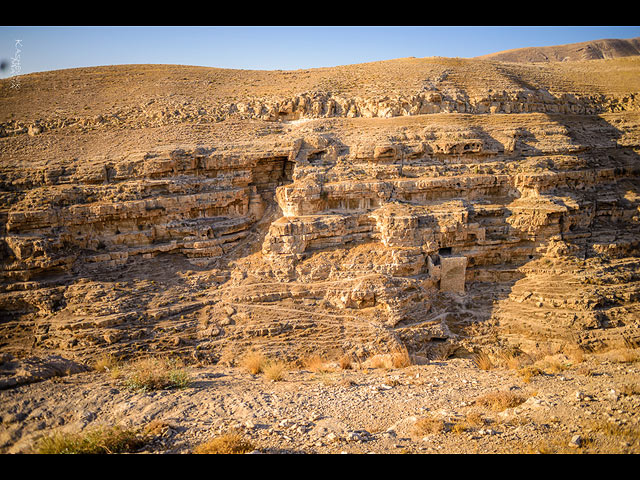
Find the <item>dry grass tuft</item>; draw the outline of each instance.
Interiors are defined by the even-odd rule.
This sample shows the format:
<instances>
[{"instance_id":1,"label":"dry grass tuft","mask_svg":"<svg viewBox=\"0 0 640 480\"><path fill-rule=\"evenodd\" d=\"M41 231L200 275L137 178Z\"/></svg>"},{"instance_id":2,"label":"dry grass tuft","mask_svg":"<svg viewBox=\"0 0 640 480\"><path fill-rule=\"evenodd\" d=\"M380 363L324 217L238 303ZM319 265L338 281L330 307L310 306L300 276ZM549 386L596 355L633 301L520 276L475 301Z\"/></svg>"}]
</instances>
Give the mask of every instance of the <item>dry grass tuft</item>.
<instances>
[{"instance_id":1,"label":"dry grass tuft","mask_svg":"<svg viewBox=\"0 0 640 480\"><path fill-rule=\"evenodd\" d=\"M374 356L368 359L366 363L372 368L377 369L385 369L389 368L386 360L384 356L382 355L374 355Z\"/></svg>"},{"instance_id":2,"label":"dry grass tuft","mask_svg":"<svg viewBox=\"0 0 640 480\"><path fill-rule=\"evenodd\" d=\"M614 363L631 363L636 362L640 360L640 349L631 349L626 347L624 348L613 349L601 354L605 359L610 361Z\"/></svg>"},{"instance_id":3,"label":"dry grass tuft","mask_svg":"<svg viewBox=\"0 0 640 480\"><path fill-rule=\"evenodd\" d=\"M256 375L262 372L266 361L264 356L258 352L253 351L246 354L240 361L240 365L252 374Z\"/></svg>"},{"instance_id":4,"label":"dry grass tuft","mask_svg":"<svg viewBox=\"0 0 640 480\"><path fill-rule=\"evenodd\" d=\"M586 358L584 350L578 346L567 346L563 349L563 353L569 358L573 365L577 365L583 363Z\"/></svg>"},{"instance_id":5,"label":"dry grass tuft","mask_svg":"<svg viewBox=\"0 0 640 480\"><path fill-rule=\"evenodd\" d=\"M465 420L467 424L473 427L479 427L483 426L487 423L486 422L484 418L480 413L475 412L467 415Z\"/></svg>"},{"instance_id":6,"label":"dry grass tuft","mask_svg":"<svg viewBox=\"0 0 640 480\"><path fill-rule=\"evenodd\" d=\"M626 383L622 385L619 388L620 393L626 396L640 395L640 383Z\"/></svg>"},{"instance_id":7,"label":"dry grass tuft","mask_svg":"<svg viewBox=\"0 0 640 480\"><path fill-rule=\"evenodd\" d=\"M139 434L136 430L116 427L99 427L85 432L75 433L57 433L41 438L36 447L36 453L41 454L109 454L134 452L141 448L147 441L145 436Z\"/></svg>"},{"instance_id":8,"label":"dry grass tuft","mask_svg":"<svg viewBox=\"0 0 640 480\"><path fill-rule=\"evenodd\" d=\"M640 443L640 428L636 425L621 425L605 420L598 421L595 421L590 424L591 429L590 430L592 435L600 435L616 439L619 444L622 439L625 443L632 444L636 444Z\"/></svg>"},{"instance_id":9,"label":"dry grass tuft","mask_svg":"<svg viewBox=\"0 0 640 480\"><path fill-rule=\"evenodd\" d=\"M483 352L479 352L473 356L473 362L479 369L487 371L493 369L494 365L489 355Z\"/></svg>"},{"instance_id":10,"label":"dry grass tuft","mask_svg":"<svg viewBox=\"0 0 640 480\"><path fill-rule=\"evenodd\" d=\"M586 454L595 453L603 453L602 449L606 449L607 453L629 453L627 447L640 444L640 429L636 426L624 426L605 420L595 420L584 425L584 431L589 433L581 437L580 445L573 445L569 443L570 435L565 432L561 432L556 435L546 438L544 443L528 447L522 449L527 453L559 454L580 453Z\"/></svg>"},{"instance_id":11,"label":"dry grass tuft","mask_svg":"<svg viewBox=\"0 0 640 480\"><path fill-rule=\"evenodd\" d=\"M523 368L528 365L534 363L532 356L515 348L511 348L503 351L498 354L499 363L508 369L513 370L518 370Z\"/></svg>"},{"instance_id":12,"label":"dry grass tuft","mask_svg":"<svg viewBox=\"0 0 640 480\"><path fill-rule=\"evenodd\" d=\"M288 365L283 361L272 360L266 363L262 369L264 376L268 379L272 381L280 381L284 379L284 375L288 368Z\"/></svg>"},{"instance_id":13,"label":"dry grass tuft","mask_svg":"<svg viewBox=\"0 0 640 480\"><path fill-rule=\"evenodd\" d=\"M487 423L480 413L470 413L462 420L458 421L451 426L451 431L458 434L463 433L483 426Z\"/></svg>"},{"instance_id":14,"label":"dry grass tuft","mask_svg":"<svg viewBox=\"0 0 640 480\"><path fill-rule=\"evenodd\" d=\"M560 373L566 369L569 365L564 359L557 356L553 356L551 357L547 357L539 361L534 364L540 371L546 374L556 374Z\"/></svg>"},{"instance_id":15,"label":"dry grass tuft","mask_svg":"<svg viewBox=\"0 0 640 480\"><path fill-rule=\"evenodd\" d=\"M487 394L477 399L476 400L476 404L494 411L502 411L508 408L513 408L525 402L527 398L508 391L500 391Z\"/></svg>"},{"instance_id":16,"label":"dry grass tuft","mask_svg":"<svg viewBox=\"0 0 640 480\"><path fill-rule=\"evenodd\" d=\"M551 375L559 374L568 368L584 361L584 352L578 348L573 348L567 349L566 346L563 353L551 353L547 350L543 350L528 354L520 354L508 360L509 368L516 370L519 376L527 383L531 381L534 377L542 374Z\"/></svg>"},{"instance_id":17,"label":"dry grass tuft","mask_svg":"<svg viewBox=\"0 0 640 480\"><path fill-rule=\"evenodd\" d=\"M340 369L345 370L351 370L353 367L353 363L352 359L350 355L343 355L339 360L339 365Z\"/></svg>"},{"instance_id":18,"label":"dry grass tuft","mask_svg":"<svg viewBox=\"0 0 640 480\"><path fill-rule=\"evenodd\" d=\"M176 361L166 359L154 358L145 358L133 362L124 368L125 384L129 389L146 391L173 388L187 388L191 381L189 373Z\"/></svg>"},{"instance_id":19,"label":"dry grass tuft","mask_svg":"<svg viewBox=\"0 0 640 480\"><path fill-rule=\"evenodd\" d=\"M594 371L593 367L586 365L581 365L576 368L575 373L586 376L587 377L591 377L595 374Z\"/></svg>"},{"instance_id":20,"label":"dry grass tuft","mask_svg":"<svg viewBox=\"0 0 640 480\"><path fill-rule=\"evenodd\" d=\"M520 376L525 383L529 383L534 377L543 373L541 369L533 365L528 365L517 370L518 375Z\"/></svg>"},{"instance_id":21,"label":"dry grass tuft","mask_svg":"<svg viewBox=\"0 0 640 480\"><path fill-rule=\"evenodd\" d=\"M150 436L154 437L162 435L168 431L171 427L171 424L163 420L155 419L150 422L146 425L142 431L144 435Z\"/></svg>"},{"instance_id":22,"label":"dry grass tuft","mask_svg":"<svg viewBox=\"0 0 640 480\"><path fill-rule=\"evenodd\" d=\"M413 360L407 349L405 347L401 347L394 350L389 353L373 355L364 363L371 368L378 369L396 369L405 368L413 365Z\"/></svg>"},{"instance_id":23,"label":"dry grass tuft","mask_svg":"<svg viewBox=\"0 0 640 480\"><path fill-rule=\"evenodd\" d=\"M93 370L101 372L110 372L119 367L119 362L117 358L111 354L104 354L95 361L93 365Z\"/></svg>"},{"instance_id":24,"label":"dry grass tuft","mask_svg":"<svg viewBox=\"0 0 640 480\"><path fill-rule=\"evenodd\" d=\"M446 425L444 420L437 418L429 416L425 416L418 419L415 423L412 428L412 433L417 436L422 436L441 433L445 431Z\"/></svg>"},{"instance_id":25,"label":"dry grass tuft","mask_svg":"<svg viewBox=\"0 0 640 480\"><path fill-rule=\"evenodd\" d=\"M230 432L214 438L194 448L193 453L196 454L244 454L255 450L254 444L244 439L240 433L234 432Z\"/></svg>"},{"instance_id":26,"label":"dry grass tuft","mask_svg":"<svg viewBox=\"0 0 640 480\"><path fill-rule=\"evenodd\" d=\"M323 357L319 355L313 355L308 357L303 360L303 364L305 368L313 372L319 373L322 372L327 372L332 371Z\"/></svg>"},{"instance_id":27,"label":"dry grass tuft","mask_svg":"<svg viewBox=\"0 0 640 480\"><path fill-rule=\"evenodd\" d=\"M410 355L406 347L401 347L391 352L391 356L390 360L393 368L405 368L411 366L413 363Z\"/></svg>"}]
</instances>

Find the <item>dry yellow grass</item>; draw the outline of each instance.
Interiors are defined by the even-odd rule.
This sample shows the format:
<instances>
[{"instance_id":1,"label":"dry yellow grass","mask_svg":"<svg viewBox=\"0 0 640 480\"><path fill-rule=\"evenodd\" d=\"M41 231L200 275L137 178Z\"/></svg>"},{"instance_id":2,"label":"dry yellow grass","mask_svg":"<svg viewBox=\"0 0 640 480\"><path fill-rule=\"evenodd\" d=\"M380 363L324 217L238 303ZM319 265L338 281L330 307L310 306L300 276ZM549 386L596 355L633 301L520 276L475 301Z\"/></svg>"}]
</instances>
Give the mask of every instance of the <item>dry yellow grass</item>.
<instances>
[{"instance_id":1,"label":"dry yellow grass","mask_svg":"<svg viewBox=\"0 0 640 480\"><path fill-rule=\"evenodd\" d=\"M625 347L610 350L601 354L602 357L612 362L617 363L632 363L640 360L640 349L633 349Z\"/></svg>"},{"instance_id":2,"label":"dry yellow grass","mask_svg":"<svg viewBox=\"0 0 640 480\"><path fill-rule=\"evenodd\" d=\"M554 357L544 358L540 363L539 367L544 373L551 374L557 374L565 370L569 366L562 358Z\"/></svg>"},{"instance_id":3,"label":"dry yellow grass","mask_svg":"<svg viewBox=\"0 0 640 480\"><path fill-rule=\"evenodd\" d=\"M429 416L418 418L412 428L412 433L418 437L428 435L441 433L445 431L446 424L445 424L444 420L437 418Z\"/></svg>"},{"instance_id":4,"label":"dry yellow grass","mask_svg":"<svg viewBox=\"0 0 640 480\"><path fill-rule=\"evenodd\" d=\"M636 383L626 383L620 386L619 389L620 393L627 396L638 395L640 395L640 383L634 382Z\"/></svg>"},{"instance_id":5,"label":"dry yellow grass","mask_svg":"<svg viewBox=\"0 0 640 480\"><path fill-rule=\"evenodd\" d=\"M111 427L97 427L84 432L70 433L56 432L41 438L35 448L35 453L44 454L108 454L134 452L144 445L147 440L145 436L141 435L135 430L122 428L118 426Z\"/></svg>"},{"instance_id":6,"label":"dry yellow grass","mask_svg":"<svg viewBox=\"0 0 640 480\"><path fill-rule=\"evenodd\" d=\"M483 352L479 352L473 356L473 362L479 369L484 370L490 370L494 368L494 365L489 355Z\"/></svg>"},{"instance_id":7,"label":"dry yellow grass","mask_svg":"<svg viewBox=\"0 0 640 480\"><path fill-rule=\"evenodd\" d=\"M327 372L331 370L327 363L323 357L319 355L313 355L308 357L303 360L303 364L305 368L313 372Z\"/></svg>"},{"instance_id":8,"label":"dry yellow grass","mask_svg":"<svg viewBox=\"0 0 640 480\"><path fill-rule=\"evenodd\" d=\"M413 360L406 348L399 348L387 353L374 355L365 361L365 365L371 368L378 369L401 369L413 365Z\"/></svg>"},{"instance_id":9,"label":"dry yellow grass","mask_svg":"<svg viewBox=\"0 0 640 480\"><path fill-rule=\"evenodd\" d=\"M171 429L171 424L163 420L155 419L148 423L143 429L144 435L154 436L158 436L164 434L170 427Z\"/></svg>"},{"instance_id":10,"label":"dry yellow grass","mask_svg":"<svg viewBox=\"0 0 640 480\"><path fill-rule=\"evenodd\" d=\"M366 363L372 368L377 369L384 369L388 368L388 365L383 355L374 355L374 356L368 359Z\"/></svg>"},{"instance_id":11,"label":"dry yellow grass","mask_svg":"<svg viewBox=\"0 0 640 480\"><path fill-rule=\"evenodd\" d=\"M119 363L116 357L111 354L104 354L97 359L93 364L93 369L97 371L103 372L107 371L112 371L113 369L118 367Z\"/></svg>"},{"instance_id":12,"label":"dry yellow grass","mask_svg":"<svg viewBox=\"0 0 640 480\"><path fill-rule=\"evenodd\" d=\"M579 445L570 444L571 435L563 430L548 436L543 440L531 445L514 447L514 453L521 453L516 450L519 450L523 453L548 454L580 454L601 453L605 451L609 453L628 453L624 446L638 445L640 441L640 429L636 426L623 426L604 420L596 420L583 425L581 430L588 433L582 435Z\"/></svg>"},{"instance_id":13,"label":"dry yellow grass","mask_svg":"<svg viewBox=\"0 0 640 480\"><path fill-rule=\"evenodd\" d=\"M279 381L284 379L284 373L288 370L288 366L285 361L272 360L269 361L263 366L262 371L266 378L272 381Z\"/></svg>"},{"instance_id":14,"label":"dry yellow grass","mask_svg":"<svg viewBox=\"0 0 640 480\"><path fill-rule=\"evenodd\" d=\"M567 346L563 349L563 353L569 358L573 365L580 364L584 362L586 358L585 353L579 346Z\"/></svg>"},{"instance_id":15,"label":"dry yellow grass","mask_svg":"<svg viewBox=\"0 0 640 480\"><path fill-rule=\"evenodd\" d=\"M240 361L240 365L244 368L250 373L255 375L261 373L264 367L266 359L261 353L252 351L246 354Z\"/></svg>"},{"instance_id":16,"label":"dry yellow grass","mask_svg":"<svg viewBox=\"0 0 640 480\"><path fill-rule=\"evenodd\" d=\"M529 383L536 376L541 374L543 372L537 367L532 365L528 365L518 369L517 372L520 377L525 383Z\"/></svg>"},{"instance_id":17,"label":"dry yellow grass","mask_svg":"<svg viewBox=\"0 0 640 480\"><path fill-rule=\"evenodd\" d=\"M640 428L636 425L621 425L605 420L595 421L590 424L591 434L595 437L598 435L614 439L618 443L624 442L630 444L636 444L640 443Z\"/></svg>"},{"instance_id":18,"label":"dry yellow grass","mask_svg":"<svg viewBox=\"0 0 640 480\"><path fill-rule=\"evenodd\" d=\"M242 435L236 432L230 432L214 438L194 448L193 453L196 454L243 454L255 450L254 444L244 439Z\"/></svg>"},{"instance_id":19,"label":"dry yellow grass","mask_svg":"<svg viewBox=\"0 0 640 480\"><path fill-rule=\"evenodd\" d=\"M402 347L391 352L391 364L393 368L405 368L413 364L411 357L406 347Z\"/></svg>"},{"instance_id":20,"label":"dry yellow grass","mask_svg":"<svg viewBox=\"0 0 640 480\"><path fill-rule=\"evenodd\" d=\"M123 371L125 386L131 389L145 391L172 388L186 388L190 383L190 377L188 373L180 363L166 359L149 357L136 360L123 367Z\"/></svg>"},{"instance_id":21,"label":"dry yellow grass","mask_svg":"<svg viewBox=\"0 0 640 480\"><path fill-rule=\"evenodd\" d=\"M451 431L458 434L462 433L484 426L486 422L482 415L476 412L472 412L467 415L464 419L457 421L451 426Z\"/></svg>"},{"instance_id":22,"label":"dry yellow grass","mask_svg":"<svg viewBox=\"0 0 640 480\"><path fill-rule=\"evenodd\" d=\"M506 409L515 407L523 403L527 399L522 396L509 391L499 391L490 393L476 399L476 404L478 405L498 412Z\"/></svg>"},{"instance_id":23,"label":"dry yellow grass","mask_svg":"<svg viewBox=\"0 0 640 480\"><path fill-rule=\"evenodd\" d=\"M353 368L353 362L351 356L347 355L343 355L339 360L339 365L342 370L349 370Z\"/></svg>"}]
</instances>

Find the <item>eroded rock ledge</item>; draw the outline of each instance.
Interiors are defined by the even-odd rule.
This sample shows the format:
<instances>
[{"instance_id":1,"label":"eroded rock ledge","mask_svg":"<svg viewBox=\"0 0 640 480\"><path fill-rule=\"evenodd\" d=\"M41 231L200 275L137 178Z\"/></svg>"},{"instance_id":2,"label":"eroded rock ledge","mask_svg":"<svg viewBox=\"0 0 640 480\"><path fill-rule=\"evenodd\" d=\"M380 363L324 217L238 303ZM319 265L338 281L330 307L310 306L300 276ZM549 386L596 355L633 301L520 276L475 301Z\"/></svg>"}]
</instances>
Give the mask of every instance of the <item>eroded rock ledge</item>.
<instances>
[{"instance_id":1,"label":"eroded rock ledge","mask_svg":"<svg viewBox=\"0 0 640 480\"><path fill-rule=\"evenodd\" d=\"M220 96L210 103L138 96L93 116L65 116L46 109L39 120L26 114L3 123L0 210L0 333L3 351L18 358L51 352L85 362L105 353L128 356L144 353L178 354L231 363L249 348L296 360L311 353L347 353L359 358L404 347L414 354L433 358L504 346L526 349L542 342L595 348L615 342L639 342L640 116L635 90L549 93L549 89L524 87L479 92L449 84L441 73L418 93L392 95L315 93L246 96L225 103Z\"/></svg>"},{"instance_id":2,"label":"eroded rock ledge","mask_svg":"<svg viewBox=\"0 0 640 480\"><path fill-rule=\"evenodd\" d=\"M130 153L121 158L97 159L73 165L26 170L6 184L14 196L5 213L2 307L6 320L1 326L14 347L54 350L90 357L99 349L130 354L140 349L181 351L223 359L253 345L281 354L343 349L359 356L404 345L422 355L449 355L472 340L481 343L493 331L502 332L501 340L520 346L539 341L574 342L587 346L624 338L637 342L638 294L638 117L623 114L601 117L524 115L475 126L468 115L441 123L414 120L391 124L343 122L328 133L317 133L315 123L292 126L274 142L240 146L198 145Z\"/></svg>"},{"instance_id":3,"label":"eroded rock ledge","mask_svg":"<svg viewBox=\"0 0 640 480\"><path fill-rule=\"evenodd\" d=\"M579 95L567 93L552 94L546 89L493 92L471 97L464 91L422 91L412 95L383 96L379 98L352 97L323 92L311 92L287 98L266 99L252 98L242 101L220 104L207 109L191 104L172 104L164 100L155 101L149 105L121 108L117 113L88 116L66 116L54 118L40 118L25 121L15 120L0 124L0 137L24 134L35 136L45 131L73 127L87 129L119 128L144 126L149 127L188 122L210 123L233 119L273 121L296 121L323 118L386 118L444 113L479 114L507 114L530 113L594 115L627 111L636 112L640 110L640 93L618 94Z\"/></svg>"}]
</instances>

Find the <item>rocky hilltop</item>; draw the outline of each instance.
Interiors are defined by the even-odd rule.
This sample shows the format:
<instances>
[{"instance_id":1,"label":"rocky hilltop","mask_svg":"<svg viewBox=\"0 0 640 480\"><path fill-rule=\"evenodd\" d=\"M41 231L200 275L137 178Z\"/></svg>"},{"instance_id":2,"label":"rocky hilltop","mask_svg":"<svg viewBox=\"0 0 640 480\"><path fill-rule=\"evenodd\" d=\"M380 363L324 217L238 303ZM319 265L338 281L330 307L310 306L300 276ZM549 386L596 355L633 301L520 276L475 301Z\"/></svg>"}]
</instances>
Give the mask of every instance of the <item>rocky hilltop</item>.
<instances>
[{"instance_id":1,"label":"rocky hilltop","mask_svg":"<svg viewBox=\"0 0 640 480\"><path fill-rule=\"evenodd\" d=\"M640 55L640 37L630 39L606 39L556 46L523 48L494 53L475 58L486 60L523 63L578 61L586 60L609 59Z\"/></svg>"},{"instance_id":2,"label":"rocky hilltop","mask_svg":"<svg viewBox=\"0 0 640 480\"><path fill-rule=\"evenodd\" d=\"M19 89L6 80L0 81L0 267L0 330L3 359L29 359L55 354L82 365L108 352L123 358L146 354L174 355L231 366L248 349L293 361L313 353L348 355L363 361L373 355L405 348L418 359L464 357L481 350L571 345L592 351L614 344L639 342L640 140L640 56L622 58L541 64L519 64L477 59L411 58L342 67L289 71L257 71L157 65L128 65L36 73L19 77ZM28 382L30 378L8 371L4 385Z\"/></svg>"}]
</instances>

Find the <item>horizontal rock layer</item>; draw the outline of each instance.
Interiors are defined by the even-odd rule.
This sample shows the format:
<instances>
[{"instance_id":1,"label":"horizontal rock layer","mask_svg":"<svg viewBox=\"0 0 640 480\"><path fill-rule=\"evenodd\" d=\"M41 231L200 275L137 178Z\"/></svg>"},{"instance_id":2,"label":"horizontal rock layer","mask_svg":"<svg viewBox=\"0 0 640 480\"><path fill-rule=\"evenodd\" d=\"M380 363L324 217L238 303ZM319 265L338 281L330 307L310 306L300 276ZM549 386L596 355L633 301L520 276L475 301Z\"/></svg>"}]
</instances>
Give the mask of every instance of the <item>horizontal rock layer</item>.
<instances>
[{"instance_id":1,"label":"horizontal rock layer","mask_svg":"<svg viewBox=\"0 0 640 480\"><path fill-rule=\"evenodd\" d=\"M638 253L640 233L640 119L634 94L616 103L608 96L553 95L539 91L497 94L472 100L431 91L410 98L381 102L344 100L332 95L301 95L287 101L237 103L230 113L238 117L214 123L192 114L167 130L132 113L118 116L127 130L102 120L98 129L65 129L45 124L25 136L11 134L2 138L8 154L2 165L0 323L4 349L16 353L41 349L92 358L105 351L131 356L143 352L172 352L230 362L250 347L293 358L309 353L345 351L357 356L407 346L411 352L435 357L491 344L533 348L538 342L569 343L593 348L617 341L638 342Z\"/></svg>"}]
</instances>

